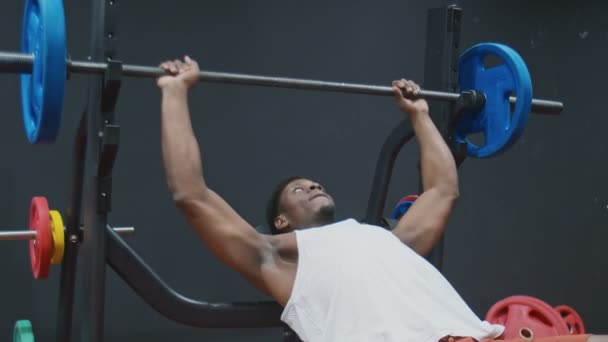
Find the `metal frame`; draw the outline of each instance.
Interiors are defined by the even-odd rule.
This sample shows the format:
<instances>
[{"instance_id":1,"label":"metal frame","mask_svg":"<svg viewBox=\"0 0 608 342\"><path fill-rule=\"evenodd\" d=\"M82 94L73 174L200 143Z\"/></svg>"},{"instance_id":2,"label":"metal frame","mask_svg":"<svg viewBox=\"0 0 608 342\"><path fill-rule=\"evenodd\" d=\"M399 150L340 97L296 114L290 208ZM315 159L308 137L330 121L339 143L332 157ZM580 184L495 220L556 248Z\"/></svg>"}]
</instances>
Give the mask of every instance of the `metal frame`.
<instances>
[{"instance_id":1,"label":"metal frame","mask_svg":"<svg viewBox=\"0 0 608 342\"><path fill-rule=\"evenodd\" d=\"M456 91L458 87L458 70L461 24L462 9L454 5L429 11L427 23L427 40L425 66L425 76L424 83L425 87L436 87L442 90ZM431 101L433 107L432 116L433 120L444 137L448 138L448 127L451 116L456 113L454 103L450 103ZM426 258L439 270L443 269L443 263L445 242L443 234L438 242ZM419 193L423 192L422 181L419 163L418 167L419 177Z\"/></svg>"},{"instance_id":2,"label":"metal frame","mask_svg":"<svg viewBox=\"0 0 608 342\"><path fill-rule=\"evenodd\" d=\"M450 92L456 92L458 86L457 71L458 67L462 9L454 4L448 6L429 10L427 16L427 41L426 50L424 87L437 89ZM387 198L388 190L396 158L402 147L414 137L414 132L409 119L404 119L390 134L383 145L377 163L369 199L365 222L383 225L383 214ZM433 120L442 134L448 140L449 124L460 114L463 98L471 95L462 94L456 103L448 102L429 101L433 115ZM442 237L437 245L427 257L439 270L442 266L444 241ZM419 193L422 192L421 178L419 174ZM465 157L459 157L463 159L457 165L461 164Z\"/></svg>"},{"instance_id":3,"label":"metal frame","mask_svg":"<svg viewBox=\"0 0 608 342\"><path fill-rule=\"evenodd\" d=\"M279 327L283 325L280 319L282 307L274 301L239 303L211 303L194 300L183 296L171 288L126 244L122 238L112 231L106 230L109 236L107 260L112 269L145 301L152 307L167 318L183 324L204 328L244 328L267 327Z\"/></svg>"},{"instance_id":4,"label":"metal frame","mask_svg":"<svg viewBox=\"0 0 608 342\"><path fill-rule=\"evenodd\" d=\"M66 227L66 244L61 267L56 335L56 342L70 342L72 338L71 334L73 317L75 285L77 266L77 256L79 247L78 242L82 197L83 182L84 176L84 164L86 148L86 113L82 114L78 129L74 142L72 173L72 181L69 201L67 206L65 223Z\"/></svg>"},{"instance_id":5,"label":"metal frame","mask_svg":"<svg viewBox=\"0 0 608 342\"><path fill-rule=\"evenodd\" d=\"M119 128L114 125L113 104L116 100L117 92L116 82L120 83L120 73L110 64L104 77L89 76L89 94L86 112L87 119L87 152L85 157L84 202L84 230L82 246L83 259L82 304L82 319L79 338L92 342L100 342L104 340L105 302L105 280L107 241L106 227L108 213L111 208L111 174L118 145ZM92 1L90 60L96 61L112 61L115 57L116 34L115 23L116 1Z\"/></svg>"},{"instance_id":6,"label":"metal frame","mask_svg":"<svg viewBox=\"0 0 608 342\"><path fill-rule=\"evenodd\" d=\"M104 341L105 267L106 263L139 295L151 306L169 319L184 324L204 328L286 327L279 319L283 307L272 301L244 303L210 303L187 298L170 288L107 224L107 216L111 209L112 171L119 144L120 127L115 124L114 110L123 75L121 62L116 60L116 35L115 18L118 5L112 0L92 0L92 24L90 58L92 62L107 63L107 69L103 76L89 75L89 98L74 141L71 194L66 212L67 246L62 264L57 327L57 341L68 342L72 340L72 333L74 293L79 247L84 267L83 271L80 339L95 342ZM433 59L427 62L425 83L429 84L437 80L447 81L449 91L455 85L452 71L458 57L457 51L460 31L459 19L461 10L453 5L445 8L429 11L427 59ZM415 135L408 120L404 120L392 132L383 145L377 164L367 210L366 221L380 223L394 163L400 150ZM442 115L437 123L445 135L451 123L463 109L482 104L484 96L472 92L463 93L456 104L445 106L439 111ZM287 327L283 335L285 341L298 341L297 336ZM434 42L442 43L439 57L433 60ZM465 159L461 149L455 149L458 165ZM80 233L80 220L82 213L84 218L84 234ZM448 66L432 74L436 65ZM435 31L437 21L441 21L441 30Z\"/></svg>"}]
</instances>

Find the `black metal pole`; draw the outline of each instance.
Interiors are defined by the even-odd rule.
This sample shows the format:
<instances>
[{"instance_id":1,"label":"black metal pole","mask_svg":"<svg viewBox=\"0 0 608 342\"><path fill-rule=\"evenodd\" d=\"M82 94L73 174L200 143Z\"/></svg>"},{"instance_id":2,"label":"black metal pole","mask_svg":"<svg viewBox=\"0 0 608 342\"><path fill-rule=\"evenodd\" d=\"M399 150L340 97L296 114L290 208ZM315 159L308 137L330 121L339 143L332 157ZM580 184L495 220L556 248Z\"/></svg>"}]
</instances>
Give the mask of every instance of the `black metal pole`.
<instances>
[{"instance_id":1,"label":"black metal pole","mask_svg":"<svg viewBox=\"0 0 608 342\"><path fill-rule=\"evenodd\" d=\"M78 243L83 186L83 180L85 168L86 143L87 139L86 130L86 111L81 118L76 136L74 140L73 160L70 197L66 212L66 243L64 255L62 262L60 281L56 341L59 342L68 342L72 341L73 305L77 265Z\"/></svg>"},{"instance_id":2,"label":"black metal pole","mask_svg":"<svg viewBox=\"0 0 608 342\"><path fill-rule=\"evenodd\" d=\"M406 119L396 126L387 138L381 149L379 157L377 161L376 167L366 213L365 222L372 224L381 224L383 211L387 200L388 189L394 166L395 161L400 150L410 139L414 137L414 133L410 120Z\"/></svg>"},{"instance_id":3,"label":"black metal pole","mask_svg":"<svg viewBox=\"0 0 608 342\"><path fill-rule=\"evenodd\" d=\"M107 223L107 217L97 211L99 205L98 200L99 187L96 169L99 142L93 132L98 132L98 123L89 123L89 133L87 159L87 174L85 178L84 223L85 228L83 233L82 254L84 268L83 291L82 297L83 319L81 330L81 338L86 341L97 342L103 341L104 312L105 277L106 236L104 228ZM94 117L99 114L98 110L94 105L92 98L100 95L89 95L89 121L98 120ZM93 92L95 87L91 85L89 91Z\"/></svg>"},{"instance_id":4,"label":"black metal pole","mask_svg":"<svg viewBox=\"0 0 608 342\"><path fill-rule=\"evenodd\" d=\"M86 172L85 177L84 228L82 251L84 268L83 291L83 320L80 328L81 340L92 342L100 342L104 341L105 283L107 240L106 227L111 198L111 174L118 141L117 127L113 126L113 105L107 110L107 103L115 104L117 92L115 85L111 83L108 93L107 72L115 70L108 64L103 77L92 75L89 80L87 111L88 118ZM114 15L119 1L91 0L91 31L90 60L95 61L108 61L114 58L116 42L116 35ZM109 94L115 98L108 98Z\"/></svg>"},{"instance_id":5,"label":"black metal pole","mask_svg":"<svg viewBox=\"0 0 608 342\"><path fill-rule=\"evenodd\" d=\"M443 91L454 92L458 89L458 70L461 25L462 9L455 5L448 6L429 10L427 16L427 39L425 65L425 74L424 83L425 87L432 87ZM454 108L454 103L436 102L430 102L433 120L444 137L447 141L450 122ZM441 271L443 265L445 240L443 235L426 258ZM420 173L419 182L419 193L423 193L422 177Z\"/></svg>"},{"instance_id":6,"label":"black metal pole","mask_svg":"<svg viewBox=\"0 0 608 342\"><path fill-rule=\"evenodd\" d=\"M393 96L392 88L388 86L372 85L304 79L284 77L277 77L223 72L201 71L201 80L205 82L236 84L294 89L323 91L360 94L386 96ZM0 52L0 73L30 73L34 55L6 52ZM109 66L106 62L68 61L68 71L76 73L104 74ZM129 77L157 78L166 74L164 70L157 67L142 66L125 64L123 68L123 75ZM541 114L559 114L563 109L563 102L540 99L532 99L531 112ZM418 96L427 99L454 102L459 98L460 94L453 92L439 91L423 89ZM516 103L516 97L510 97L511 105Z\"/></svg>"}]
</instances>

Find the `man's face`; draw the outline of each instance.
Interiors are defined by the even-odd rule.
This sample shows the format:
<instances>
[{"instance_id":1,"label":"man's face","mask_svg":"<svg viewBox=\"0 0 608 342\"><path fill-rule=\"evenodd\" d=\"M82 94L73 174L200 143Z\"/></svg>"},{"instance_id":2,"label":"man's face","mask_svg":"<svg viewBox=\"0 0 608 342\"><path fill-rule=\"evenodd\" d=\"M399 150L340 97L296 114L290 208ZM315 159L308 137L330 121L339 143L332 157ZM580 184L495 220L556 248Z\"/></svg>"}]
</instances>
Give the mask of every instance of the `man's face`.
<instances>
[{"instance_id":1,"label":"man's face","mask_svg":"<svg viewBox=\"0 0 608 342\"><path fill-rule=\"evenodd\" d=\"M283 190L279 198L279 214L275 220L275 226L279 229L300 229L324 225L334 221L335 209L335 204L332 198L319 183L306 179L296 179L288 184Z\"/></svg>"}]
</instances>

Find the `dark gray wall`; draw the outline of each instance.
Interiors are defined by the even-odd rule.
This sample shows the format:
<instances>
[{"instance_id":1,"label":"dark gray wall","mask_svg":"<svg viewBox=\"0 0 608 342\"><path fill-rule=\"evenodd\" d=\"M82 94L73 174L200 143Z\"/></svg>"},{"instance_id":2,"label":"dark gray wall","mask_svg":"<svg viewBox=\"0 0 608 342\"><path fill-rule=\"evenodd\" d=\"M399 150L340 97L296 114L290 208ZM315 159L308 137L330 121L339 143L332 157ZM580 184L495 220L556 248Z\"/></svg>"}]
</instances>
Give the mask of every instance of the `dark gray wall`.
<instances>
[{"instance_id":1,"label":"dark gray wall","mask_svg":"<svg viewBox=\"0 0 608 342\"><path fill-rule=\"evenodd\" d=\"M563 100L567 109L558 117L533 115L521 140L507 154L492 160L467 160L460 171L462 198L453 215L447 238L445 274L480 317L496 301L512 294L530 294L556 305L564 302L579 310L591 332L607 333L606 254L602 247L607 238L608 194L605 129L608 119L604 112L605 61L608 56L608 29L603 18L608 6L598 1L561 2L549 1L459 1L464 9L463 48L482 41L498 41L512 46L524 57L532 73L535 96ZM380 84L402 77L423 80L426 10L443 4L447 1L364 1L314 2L278 1L250 2L227 0L120 1L119 54L125 62L155 65L165 59L190 54L206 69ZM195 129L201 145L208 183L253 224L262 222L264 202L273 184L286 175L299 174L320 179L336 197L340 217L363 217L376 158L384 137L403 117L389 98L201 84L191 94L191 108ZM171 286L188 296L209 301L244 301L266 299L232 271L219 264L197 240L174 207L167 192L160 156L159 133L159 94L152 80L127 80L122 87L117 114L122 130L120 153L116 162L112 224L137 226L137 235L127 241ZM47 195L53 209L66 210L72 144L78 118L85 104L86 77L76 75L68 84L60 139L52 146L31 146L25 140L21 123L17 75L2 75L3 122L0 135L0 210L4 229L26 227L29 202L32 195ZM151 309L109 270L107 283L106 318L107 341L151 340L280 341L280 329L225 331L195 329L170 322ZM2 275L0 295L0 337L9 340L15 319L30 318L41 341L52 341L56 318L59 270L55 267L47 281L32 281L26 242L1 242ZM70 54L77 60L87 56L89 35L89 2L65 0ZM417 190L415 145L406 146L398 159L388 203ZM22 3L3 2L0 35L2 50L19 49Z\"/></svg>"}]
</instances>

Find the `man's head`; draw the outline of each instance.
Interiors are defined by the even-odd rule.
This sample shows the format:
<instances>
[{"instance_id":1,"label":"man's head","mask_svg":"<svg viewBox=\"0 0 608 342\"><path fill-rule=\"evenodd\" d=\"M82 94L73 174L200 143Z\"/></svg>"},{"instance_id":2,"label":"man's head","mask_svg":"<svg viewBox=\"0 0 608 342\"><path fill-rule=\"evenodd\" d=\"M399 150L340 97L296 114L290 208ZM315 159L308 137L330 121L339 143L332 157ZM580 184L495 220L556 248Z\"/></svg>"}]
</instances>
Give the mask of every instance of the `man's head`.
<instances>
[{"instance_id":1,"label":"man's head","mask_svg":"<svg viewBox=\"0 0 608 342\"><path fill-rule=\"evenodd\" d=\"M331 223L335 220L335 204L332 198L319 183L302 177L289 177L278 184L272 194L267 206L266 214L266 218L272 234L279 234L292 231L296 229L303 229Z\"/></svg>"}]
</instances>

